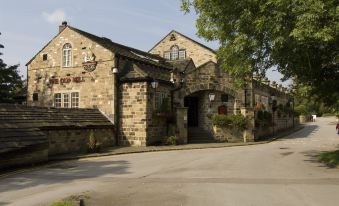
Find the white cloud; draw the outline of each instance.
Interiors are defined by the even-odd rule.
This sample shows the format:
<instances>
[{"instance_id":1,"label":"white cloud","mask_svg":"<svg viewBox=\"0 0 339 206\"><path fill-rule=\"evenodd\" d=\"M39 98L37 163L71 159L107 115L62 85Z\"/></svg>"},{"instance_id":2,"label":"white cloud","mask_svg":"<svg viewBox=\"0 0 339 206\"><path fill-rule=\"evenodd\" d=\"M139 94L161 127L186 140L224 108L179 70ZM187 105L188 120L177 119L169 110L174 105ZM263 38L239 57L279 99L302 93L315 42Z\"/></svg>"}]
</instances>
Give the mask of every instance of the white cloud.
<instances>
[{"instance_id":1,"label":"white cloud","mask_svg":"<svg viewBox=\"0 0 339 206\"><path fill-rule=\"evenodd\" d=\"M60 9L56 9L56 10L50 13L47 12L43 12L42 15L46 21L52 24L59 24L66 19L66 13L64 11Z\"/></svg>"}]
</instances>

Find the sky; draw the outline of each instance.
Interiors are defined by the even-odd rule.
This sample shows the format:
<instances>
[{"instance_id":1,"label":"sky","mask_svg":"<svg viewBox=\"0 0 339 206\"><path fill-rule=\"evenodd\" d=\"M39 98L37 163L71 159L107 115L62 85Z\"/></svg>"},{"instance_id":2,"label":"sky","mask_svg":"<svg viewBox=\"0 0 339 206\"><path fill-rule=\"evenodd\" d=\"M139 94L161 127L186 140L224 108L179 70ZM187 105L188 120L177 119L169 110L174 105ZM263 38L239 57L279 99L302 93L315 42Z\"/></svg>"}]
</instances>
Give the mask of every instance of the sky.
<instances>
[{"instance_id":1,"label":"sky","mask_svg":"<svg viewBox=\"0 0 339 206\"><path fill-rule=\"evenodd\" d=\"M197 15L193 12L186 14L180 10L180 0L23 0L12 0L8 1L2 1L0 9L0 43L6 47L0 51L5 55L1 56L5 63L9 65L20 64L19 70L25 79L26 75L26 68L25 64L57 34L58 30L58 25L65 20L72 26L96 35L109 38L115 42L146 51L150 49L160 40L173 29L178 31L200 42L213 49L218 49L218 42L207 42L196 35L197 31L195 26L195 22ZM280 82L281 75L279 73L270 71L267 75L270 80Z\"/></svg>"}]
</instances>

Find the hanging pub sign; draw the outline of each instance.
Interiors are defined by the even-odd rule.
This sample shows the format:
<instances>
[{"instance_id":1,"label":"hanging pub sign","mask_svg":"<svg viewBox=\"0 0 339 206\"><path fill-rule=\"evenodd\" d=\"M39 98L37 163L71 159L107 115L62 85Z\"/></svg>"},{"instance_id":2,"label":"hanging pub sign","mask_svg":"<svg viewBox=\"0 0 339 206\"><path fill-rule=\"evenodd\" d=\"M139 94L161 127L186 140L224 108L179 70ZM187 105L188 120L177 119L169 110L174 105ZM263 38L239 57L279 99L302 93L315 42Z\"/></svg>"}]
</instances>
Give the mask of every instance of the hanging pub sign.
<instances>
[{"instance_id":1,"label":"hanging pub sign","mask_svg":"<svg viewBox=\"0 0 339 206\"><path fill-rule=\"evenodd\" d=\"M84 62L82 64L85 71L90 72L94 71L95 70L97 65L97 61L95 61L95 57L96 58L94 54L89 50L88 52L84 54Z\"/></svg>"}]
</instances>

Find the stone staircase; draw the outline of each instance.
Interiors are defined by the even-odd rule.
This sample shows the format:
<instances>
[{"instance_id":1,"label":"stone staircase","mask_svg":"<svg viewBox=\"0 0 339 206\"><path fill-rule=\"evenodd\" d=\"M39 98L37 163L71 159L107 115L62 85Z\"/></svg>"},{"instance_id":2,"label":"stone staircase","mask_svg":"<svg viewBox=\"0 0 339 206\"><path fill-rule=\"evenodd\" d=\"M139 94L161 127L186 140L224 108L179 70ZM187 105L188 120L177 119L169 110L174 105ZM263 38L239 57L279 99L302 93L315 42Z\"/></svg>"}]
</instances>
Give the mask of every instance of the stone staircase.
<instances>
[{"instance_id":1,"label":"stone staircase","mask_svg":"<svg viewBox=\"0 0 339 206\"><path fill-rule=\"evenodd\" d=\"M189 127L188 130L188 143L194 144L195 143L212 143L216 142L211 134L207 131L201 128L197 127Z\"/></svg>"}]
</instances>

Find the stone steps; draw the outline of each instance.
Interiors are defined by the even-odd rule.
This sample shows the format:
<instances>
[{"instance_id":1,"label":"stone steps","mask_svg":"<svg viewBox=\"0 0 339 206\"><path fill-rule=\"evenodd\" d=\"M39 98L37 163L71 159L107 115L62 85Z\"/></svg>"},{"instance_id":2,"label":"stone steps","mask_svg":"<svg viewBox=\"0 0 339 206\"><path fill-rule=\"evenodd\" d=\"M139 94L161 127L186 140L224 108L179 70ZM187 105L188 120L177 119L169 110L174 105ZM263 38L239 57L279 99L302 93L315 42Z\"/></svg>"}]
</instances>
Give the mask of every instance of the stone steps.
<instances>
[{"instance_id":1,"label":"stone steps","mask_svg":"<svg viewBox=\"0 0 339 206\"><path fill-rule=\"evenodd\" d=\"M211 134L203 129L198 127L188 128L188 143L212 143L216 142Z\"/></svg>"}]
</instances>

